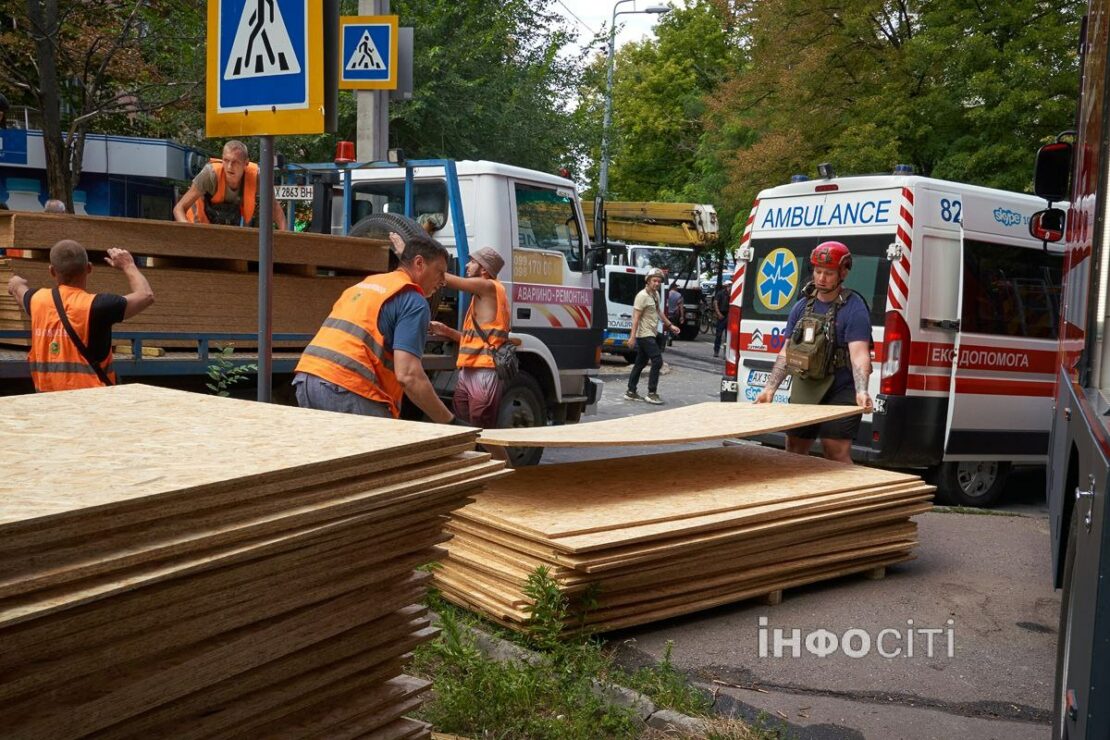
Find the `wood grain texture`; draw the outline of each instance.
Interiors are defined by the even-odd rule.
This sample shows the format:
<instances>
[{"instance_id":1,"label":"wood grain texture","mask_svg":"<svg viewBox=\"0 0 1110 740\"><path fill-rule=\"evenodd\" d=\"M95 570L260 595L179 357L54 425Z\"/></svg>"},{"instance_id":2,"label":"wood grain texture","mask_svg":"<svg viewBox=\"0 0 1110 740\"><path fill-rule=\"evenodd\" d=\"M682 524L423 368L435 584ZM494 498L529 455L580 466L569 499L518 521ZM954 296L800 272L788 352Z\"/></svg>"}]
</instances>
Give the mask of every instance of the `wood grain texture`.
<instances>
[{"instance_id":1,"label":"wood grain texture","mask_svg":"<svg viewBox=\"0 0 1110 740\"><path fill-rule=\"evenodd\" d=\"M832 406L793 404L758 404L707 402L624 418L557 426L483 430L479 442L486 445L520 447L541 447L622 446L676 444L754 436L862 414L862 408L851 406Z\"/></svg>"},{"instance_id":2,"label":"wood grain texture","mask_svg":"<svg viewBox=\"0 0 1110 740\"><path fill-rule=\"evenodd\" d=\"M436 634L421 604L431 577L417 569L446 556L446 515L471 501L485 481L507 474L502 463L473 450L476 430L316 412L138 386L0 399L0 442L8 447L0 504L0 708L5 734L14 737L284 737L427 736L428 727L401 718L418 708L428 684L401 673L412 650Z\"/></svg>"},{"instance_id":3,"label":"wood grain texture","mask_svg":"<svg viewBox=\"0 0 1110 740\"><path fill-rule=\"evenodd\" d=\"M258 261L259 234L257 229L230 226L180 223L170 221L109 217L17 212L0 212L0 248L46 250L61 239L75 239L91 252L105 252L110 248L123 248L138 256ZM379 273L387 269L389 246L387 241L301 232L273 231L273 257L275 264L310 265Z\"/></svg>"}]
</instances>

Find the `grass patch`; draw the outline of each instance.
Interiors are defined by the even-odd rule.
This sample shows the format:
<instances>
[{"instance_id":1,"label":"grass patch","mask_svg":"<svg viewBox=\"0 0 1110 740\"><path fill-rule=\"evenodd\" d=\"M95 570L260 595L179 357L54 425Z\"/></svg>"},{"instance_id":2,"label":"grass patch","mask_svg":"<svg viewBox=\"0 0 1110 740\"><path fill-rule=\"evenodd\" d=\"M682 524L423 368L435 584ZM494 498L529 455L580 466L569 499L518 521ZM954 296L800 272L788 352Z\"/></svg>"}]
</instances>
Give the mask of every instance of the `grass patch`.
<instances>
[{"instance_id":1,"label":"grass patch","mask_svg":"<svg viewBox=\"0 0 1110 740\"><path fill-rule=\"evenodd\" d=\"M532 616L524 632L519 634L488 623L432 594L428 606L440 615L442 632L438 638L417 648L409 672L433 682L433 692L417 716L431 723L437 731L482 739L535 738L565 739L675 737L676 733L660 734L643 727L632 710L611 704L593 694L594 681L628 687L647 695L658 707L696 716L707 716L713 706L710 697L689 683L672 662L672 644L668 644L661 664L630 673L617 667L602 642L591 636L566 637L563 633L570 606L549 572L541 568L530 576L524 593L533 601ZM498 663L482 654L469 627L492 633L539 654L536 664ZM776 740L782 736L733 720L711 720L710 731L700 736L717 740Z\"/></svg>"}]
</instances>

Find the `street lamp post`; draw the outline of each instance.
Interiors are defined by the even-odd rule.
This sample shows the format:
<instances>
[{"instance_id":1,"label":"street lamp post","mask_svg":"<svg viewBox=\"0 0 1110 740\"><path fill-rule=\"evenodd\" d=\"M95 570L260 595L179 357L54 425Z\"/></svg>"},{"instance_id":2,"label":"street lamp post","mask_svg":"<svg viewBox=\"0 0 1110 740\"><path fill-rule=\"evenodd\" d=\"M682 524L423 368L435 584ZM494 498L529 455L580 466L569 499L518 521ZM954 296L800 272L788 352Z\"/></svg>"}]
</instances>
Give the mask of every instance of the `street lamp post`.
<instances>
[{"instance_id":1,"label":"street lamp post","mask_svg":"<svg viewBox=\"0 0 1110 740\"><path fill-rule=\"evenodd\" d=\"M608 196L609 136L612 114L612 93L615 53L616 19L618 15L627 14L652 14L661 15L671 11L668 6L654 5L642 10L630 10L618 12L618 7L634 0L618 0L614 5L609 37L607 77L603 125L601 157L598 192L603 199Z\"/></svg>"}]
</instances>

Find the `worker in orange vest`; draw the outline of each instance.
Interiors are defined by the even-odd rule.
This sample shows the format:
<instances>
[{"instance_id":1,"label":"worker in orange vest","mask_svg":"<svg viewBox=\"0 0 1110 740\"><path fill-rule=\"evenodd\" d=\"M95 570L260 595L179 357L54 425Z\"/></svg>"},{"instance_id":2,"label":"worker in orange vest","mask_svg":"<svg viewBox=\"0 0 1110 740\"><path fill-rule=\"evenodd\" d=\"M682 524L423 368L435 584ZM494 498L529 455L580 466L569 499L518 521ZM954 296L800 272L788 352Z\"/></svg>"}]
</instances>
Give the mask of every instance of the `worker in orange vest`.
<instances>
[{"instance_id":1,"label":"worker in orange vest","mask_svg":"<svg viewBox=\"0 0 1110 740\"><path fill-rule=\"evenodd\" d=\"M511 316L508 298L504 287L497 277L504 264L503 258L491 247L484 247L471 254L465 269L465 278L447 274L446 287L470 293L473 297L465 317L462 332L437 321L430 322L431 335L442 337L459 344L457 367L459 371L453 401L455 414L463 421L481 428L496 428L504 385L495 368L494 351L510 340Z\"/></svg>"},{"instance_id":2,"label":"worker in orange vest","mask_svg":"<svg viewBox=\"0 0 1110 740\"><path fill-rule=\"evenodd\" d=\"M9 280L8 291L28 314L31 322L31 343L28 358L33 383L39 392L88 388L115 384L116 380L112 367L112 326L145 310L155 302L152 289L127 250L110 248L104 262L125 274L131 291L125 296L105 293L97 294L87 292L87 279L93 268L84 247L72 240L61 240L51 248L49 271L57 286L52 289L31 289L26 279L15 275Z\"/></svg>"},{"instance_id":3,"label":"worker in orange vest","mask_svg":"<svg viewBox=\"0 0 1110 740\"><path fill-rule=\"evenodd\" d=\"M237 140L230 140L224 146L221 159L212 159L194 179L190 187L173 208L175 221L249 226L253 225L258 197L259 171L258 165L250 162L246 145ZM273 216L279 230L286 229L285 213L274 198Z\"/></svg>"},{"instance_id":4,"label":"worker in orange vest","mask_svg":"<svg viewBox=\"0 0 1110 740\"><path fill-rule=\"evenodd\" d=\"M434 422L453 423L456 417L439 399L421 363L430 319L430 308L426 298L444 284L448 255L444 246L422 232L405 240L397 269L388 273L368 276L342 294L313 340L305 349L296 368L293 384L300 407L398 419L405 395Z\"/></svg>"}]
</instances>

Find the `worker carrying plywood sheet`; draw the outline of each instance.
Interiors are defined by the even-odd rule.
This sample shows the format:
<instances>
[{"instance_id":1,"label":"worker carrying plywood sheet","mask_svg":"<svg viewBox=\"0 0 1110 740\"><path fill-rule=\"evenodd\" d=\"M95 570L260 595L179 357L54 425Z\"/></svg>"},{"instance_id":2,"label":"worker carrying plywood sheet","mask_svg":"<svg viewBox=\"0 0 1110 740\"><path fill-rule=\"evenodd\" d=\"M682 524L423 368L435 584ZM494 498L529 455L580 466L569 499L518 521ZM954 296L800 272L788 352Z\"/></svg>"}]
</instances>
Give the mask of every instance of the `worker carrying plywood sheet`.
<instances>
[{"instance_id":1,"label":"worker carrying plywood sheet","mask_svg":"<svg viewBox=\"0 0 1110 740\"><path fill-rule=\"evenodd\" d=\"M456 417L439 399L422 366L423 349L430 322L430 308L425 298L444 284L448 255L444 246L422 232L408 236L397 270L385 274L368 276L359 283L344 291L299 361L293 382L300 407L399 419L402 400L406 395L433 421L450 424Z\"/></svg>"},{"instance_id":2,"label":"worker carrying plywood sheet","mask_svg":"<svg viewBox=\"0 0 1110 740\"><path fill-rule=\"evenodd\" d=\"M130 253L122 249L109 249L104 262L122 272L128 280L130 292L124 296L106 293L96 294L87 292L87 281L92 269L86 250L78 242L66 239L57 242L50 250L50 274L56 284L52 289L32 289L25 278L15 275L8 282L8 292L30 317L32 333L28 360L34 385L39 392L88 388L114 385L116 381L112 366L112 326L141 312L153 304L154 298L150 284L137 267Z\"/></svg>"},{"instance_id":3,"label":"worker carrying plywood sheet","mask_svg":"<svg viewBox=\"0 0 1110 740\"><path fill-rule=\"evenodd\" d=\"M847 246L838 241L826 241L815 247L810 256L814 281L804 289L801 297L791 310L786 326L786 339L764 389L756 398L756 404L769 404L788 373L792 376L791 403L799 403L857 406L870 413L874 404L867 389L872 368L870 354L872 340L869 308L861 295L843 285L852 266L852 256ZM839 420L793 429L786 436L787 451L808 456L816 438L820 437L825 458L851 464L851 444L859 428L860 416L850 416Z\"/></svg>"}]
</instances>

